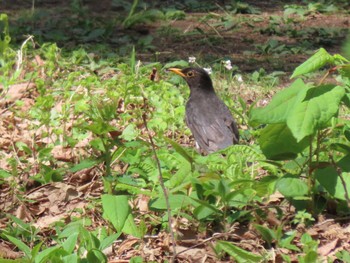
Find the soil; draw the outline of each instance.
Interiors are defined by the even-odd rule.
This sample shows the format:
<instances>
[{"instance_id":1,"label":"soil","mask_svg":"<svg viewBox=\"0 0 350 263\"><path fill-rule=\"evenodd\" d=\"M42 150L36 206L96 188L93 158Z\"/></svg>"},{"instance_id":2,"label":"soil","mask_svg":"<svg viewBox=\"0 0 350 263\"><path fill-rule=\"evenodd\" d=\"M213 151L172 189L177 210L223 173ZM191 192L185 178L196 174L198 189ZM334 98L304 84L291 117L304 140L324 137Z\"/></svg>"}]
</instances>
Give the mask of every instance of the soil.
<instances>
[{"instance_id":1,"label":"soil","mask_svg":"<svg viewBox=\"0 0 350 263\"><path fill-rule=\"evenodd\" d=\"M264 68L267 72L280 71L286 72L286 83L294 68L304 61L318 48L324 47L331 53L340 53L350 25L350 15L345 13L335 14L324 14L316 12L302 18L295 16L291 17L294 22L272 25L270 18L274 16L282 17L285 4L299 4L304 1L268 1L250 0L245 2L261 10L261 14L228 14L220 9L212 11L213 17L219 17L223 19L207 19L208 12L187 12L186 19L157 22L129 29L115 28L115 36L133 35L134 39L151 36L153 47L148 51L138 50L138 56L145 62L159 61L163 63L180 59L187 60L189 56L195 56L206 66L218 60L230 59L241 73L249 73ZM52 223L59 220L63 221L75 216L75 209L84 210L92 221L92 229L96 226L109 224L89 205L89 199L100 196L103 192L102 180L98 176L100 166L68 175L64 182L52 183L38 187L30 186L24 197L32 202L18 201L10 185L0 185L1 211L14 215L26 222L35 222L34 226L41 230L43 236L48 237L53 234ZM186 219L175 219L174 226L178 232L178 262L233 262L227 257L219 261L212 249L217 239L234 241L237 246L254 253L264 253L268 251L272 259L266 262L284 262L282 255L290 255L292 262L298 262L298 252L279 247L274 243L268 245L252 225L243 223L232 226L225 233L215 234L213 230L203 233L194 227ZM349 218L337 217L331 214L319 215L313 225L298 224L293 226L296 231L295 244L301 251L302 247L300 240L303 233L307 233L315 240L319 241L317 252L322 259L330 258L334 261L336 252L343 250L350 251L350 233ZM113 250L106 251L110 262L127 262L132 256L142 256L145 260L163 262L171 252L168 233L161 232L153 236L147 236L142 240L127 236L113 245ZM278 206L284 215L282 219L277 219L275 214L269 213L265 222L257 222L271 229L275 229L287 222L294 216L295 210L285 203L281 195L275 194L260 208L268 214L272 205ZM11 114L11 118L0 120L0 132L2 139L23 136L23 127L30 126ZM91 11L90 15L99 15L102 11L104 16L110 17L118 13L108 0L86 1L86 5ZM14 14L19 10L31 8L33 0L1 0L0 12ZM0 238L0 257L19 258L24 255L15 251L14 245ZM73 1L64 0L36 1L36 8L63 8L69 6ZM24 83L15 85L15 92L26 91L28 101L28 107L34 103L34 95L27 91L32 87ZM72 154L62 147L55 147L53 153L58 160L64 160ZM148 214L147 199L140 195L134 208ZM280 50L266 49L268 41L277 40L279 46L286 45ZM9 218L0 216L0 229L8 227ZM233 25L227 28L214 23L227 21L233 17ZM75 40L69 43L69 48L75 48L84 43ZM9 154L3 149L11 149L11 144L0 146L4 155ZM2 113L6 107L0 103ZM35 167L27 173L35 173ZM283 231L292 230L285 226ZM115 43L108 43L112 46L118 47ZM28 146L31 142L32 138L28 138ZM59 46L66 47L63 41ZM16 182L24 185L29 182ZM22 204L14 207L14 203ZM165 1L171 4L175 1ZM219 1L223 5L226 1ZM23 34L31 32L19 32Z\"/></svg>"}]
</instances>

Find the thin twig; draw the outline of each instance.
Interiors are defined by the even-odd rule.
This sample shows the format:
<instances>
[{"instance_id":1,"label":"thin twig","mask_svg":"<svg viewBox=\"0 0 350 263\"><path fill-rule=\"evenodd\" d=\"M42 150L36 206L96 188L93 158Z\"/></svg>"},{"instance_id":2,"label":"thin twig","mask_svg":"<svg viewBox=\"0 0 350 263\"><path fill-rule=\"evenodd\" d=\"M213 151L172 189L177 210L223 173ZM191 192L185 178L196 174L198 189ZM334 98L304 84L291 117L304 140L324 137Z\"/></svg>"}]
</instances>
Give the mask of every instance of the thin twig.
<instances>
[{"instance_id":1,"label":"thin twig","mask_svg":"<svg viewBox=\"0 0 350 263\"><path fill-rule=\"evenodd\" d=\"M175 262L176 254L176 248L175 237L174 232L172 228L172 221L171 210L169 201L169 197L167 189L165 186L163 178L162 173L160 162L156 152L156 148L151 134L148 128L147 123L146 113L143 113L142 116L143 122L149 138L154 156L156 160L157 165L159 174L158 178L163 192L167 208L168 219L169 231L172 243L173 251L172 259L171 262ZM144 105L147 110L147 100L143 94Z\"/></svg>"},{"instance_id":2,"label":"thin twig","mask_svg":"<svg viewBox=\"0 0 350 263\"><path fill-rule=\"evenodd\" d=\"M346 200L348 206L350 209L350 199L348 191L346 182L342 174L342 170L336 163L333 157L334 156L329 155L329 157L341 181L342 185L344 189L344 196Z\"/></svg>"},{"instance_id":3,"label":"thin twig","mask_svg":"<svg viewBox=\"0 0 350 263\"><path fill-rule=\"evenodd\" d=\"M232 234L236 229L237 228L233 227L226 233L215 233L210 237L192 246L177 253L176 256L178 256L180 254L195 248L209 242L209 241L217 239L224 237L226 237Z\"/></svg>"}]
</instances>

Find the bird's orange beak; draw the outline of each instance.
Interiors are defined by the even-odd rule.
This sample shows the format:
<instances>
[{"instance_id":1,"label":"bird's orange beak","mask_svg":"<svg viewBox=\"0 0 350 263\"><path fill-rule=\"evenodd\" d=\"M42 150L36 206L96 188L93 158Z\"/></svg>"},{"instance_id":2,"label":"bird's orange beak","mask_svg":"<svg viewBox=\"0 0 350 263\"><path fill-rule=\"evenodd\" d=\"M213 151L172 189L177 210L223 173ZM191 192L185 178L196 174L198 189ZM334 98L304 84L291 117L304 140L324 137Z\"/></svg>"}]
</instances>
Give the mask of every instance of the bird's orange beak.
<instances>
[{"instance_id":1,"label":"bird's orange beak","mask_svg":"<svg viewBox=\"0 0 350 263\"><path fill-rule=\"evenodd\" d=\"M183 77L187 77L186 76L182 71L181 69L175 68L170 68L167 70L174 72L174 73Z\"/></svg>"}]
</instances>

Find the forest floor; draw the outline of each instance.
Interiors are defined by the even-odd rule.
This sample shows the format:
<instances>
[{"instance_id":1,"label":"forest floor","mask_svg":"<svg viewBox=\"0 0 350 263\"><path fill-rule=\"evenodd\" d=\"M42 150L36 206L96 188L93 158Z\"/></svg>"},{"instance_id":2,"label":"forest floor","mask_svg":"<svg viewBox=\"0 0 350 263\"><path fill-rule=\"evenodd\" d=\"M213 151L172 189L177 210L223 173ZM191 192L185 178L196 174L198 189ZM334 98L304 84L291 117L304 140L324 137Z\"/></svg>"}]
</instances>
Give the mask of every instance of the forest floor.
<instances>
[{"instance_id":1,"label":"forest floor","mask_svg":"<svg viewBox=\"0 0 350 263\"><path fill-rule=\"evenodd\" d=\"M286 86L294 69L321 47L325 48L330 54L341 53L350 25L350 15L342 12L329 14L305 8L303 15L293 14L287 18L284 14L284 1L267 1L251 0L246 2L251 8L257 8L262 12L255 14L233 14L219 8L209 12L186 12L185 19L174 19L162 20L136 26L130 29L114 28L104 43L110 46L111 50L119 49L121 44L128 50L134 44L144 46L137 53L137 57L145 63L157 62L166 63L176 60L186 60L193 55L202 66L209 66L214 62L229 59L235 67L235 73L244 74L251 74L263 68L266 75L281 72L280 86ZM17 182L25 188L23 201L19 200L11 185L0 184L1 209L0 225L2 230L8 227L9 218L4 213L15 215L25 222L35 222L34 226L42 231L43 238L50 236L54 230L49 227L54 221L63 220L72 215L70 211L87 208L91 200L101 195L104 191L102 182L96 175L97 168L71 174L64 181L43 185L39 187L27 185L28 174ZM217 238L234 240L242 249L259 254L267 250L276 254L275 261L267 262L283 262L282 254L289 255L293 262L298 262L298 253L293 253L293 249L274 248L263 239L250 223L231 226L227 233L213 234L197 232L198 229L182 229L177 246L178 262L235 262L227 260L219 261L212 249L213 243ZM349 218L336 217L330 212L319 216L312 226L299 224L294 228L298 231L295 240L300 240L303 233L308 233L315 240L319 242L317 252L322 259L330 258L334 260L336 252L343 250L350 251L350 229ZM30 143L31 137L26 138L26 129L30 125L7 113L7 106L20 98L29 107L34 104L36 93L32 93L34 83L14 84L8 94L12 96L12 100L0 98L0 111L3 118L0 129L2 158L0 168L9 169L5 159L10 155L11 146L6 139L23 138ZM164 262L170 253L167 233L162 232L141 241L130 236L113 245L113 250L105 251L111 263L127 262L132 256L141 256L151 261ZM26 32L22 31L26 23L18 19L12 21L11 14L16 18L18 11L31 7L31 1L2 1L1 13L9 13L11 23L17 24L16 35L12 38L20 44ZM283 220L279 219L273 214L269 215L267 225L272 228L285 225L283 221L288 219L294 215L295 210L287 204L281 195L275 194L263 206L279 205L284 214ZM72 35L66 37L61 35L64 29L55 30L58 47L72 49L87 43L81 38L76 38ZM60 11L52 20L57 21L65 19L64 11L71 1L48 1L44 4L38 3L36 9L56 8ZM13 244L0 239L0 256L13 259L21 257L23 253L14 250ZM90 16L102 17L100 12L105 12L103 16L109 18L119 14L116 9L107 10L90 1L88 5ZM43 41L49 34L50 27L47 22L50 16L45 16L42 21L36 22L35 29L42 32ZM85 215L91 218L91 228L106 223L96 211L90 208ZM147 213L147 202L140 197L136 208ZM52 153L54 158L63 160L62 148L56 148ZM295 250L303 251L302 244L297 241ZM88 49L93 50L95 42L88 42ZM132 44L120 42L125 36ZM184 226L189 223L183 219L178 225ZM44 62L37 56L37 65ZM292 230L287 227L282 230L286 232ZM298 1L289 1L289 5Z\"/></svg>"}]
</instances>

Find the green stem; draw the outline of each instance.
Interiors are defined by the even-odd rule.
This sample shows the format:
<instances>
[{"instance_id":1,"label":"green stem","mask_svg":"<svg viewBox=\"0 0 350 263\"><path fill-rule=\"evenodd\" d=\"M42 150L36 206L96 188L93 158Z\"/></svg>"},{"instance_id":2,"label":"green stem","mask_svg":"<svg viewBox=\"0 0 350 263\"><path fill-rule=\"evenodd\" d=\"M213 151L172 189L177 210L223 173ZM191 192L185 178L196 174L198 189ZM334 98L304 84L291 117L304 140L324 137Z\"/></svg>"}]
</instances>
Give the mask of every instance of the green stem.
<instances>
[{"instance_id":1,"label":"green stem","mask_svg":"<svg viewBox=\"0 0 350 263\"><path fill-rule=\"evenodd\" d=\"M308 194L311 199L310 208L312 214L314 213L315 203L313 192L314 185L313 170L312 164L313 150L312 141L313 143L313 136L310 137L309 156L309 161L308 174L307 179L308 177Z\"/></svg>"}]
</instances>

